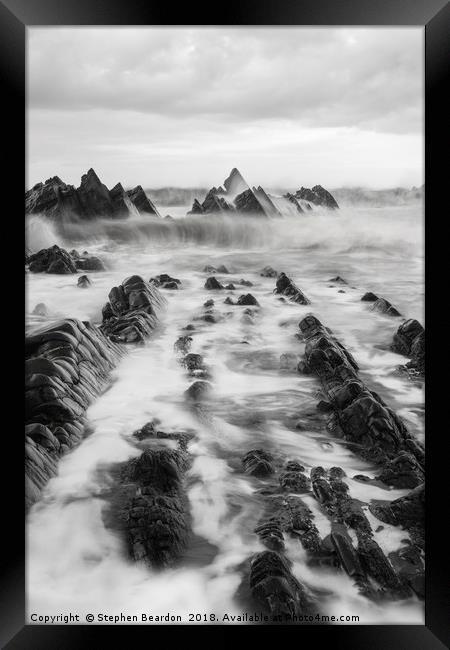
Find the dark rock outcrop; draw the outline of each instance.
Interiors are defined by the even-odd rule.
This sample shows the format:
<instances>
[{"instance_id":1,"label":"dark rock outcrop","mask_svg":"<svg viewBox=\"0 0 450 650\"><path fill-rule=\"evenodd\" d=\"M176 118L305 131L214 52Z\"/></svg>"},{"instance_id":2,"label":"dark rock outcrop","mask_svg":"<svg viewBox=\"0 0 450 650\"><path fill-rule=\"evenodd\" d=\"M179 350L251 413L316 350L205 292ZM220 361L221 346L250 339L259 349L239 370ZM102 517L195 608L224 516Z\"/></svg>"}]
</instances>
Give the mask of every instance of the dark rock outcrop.
<instances>
[{"instance_id":1,"label":"dark rock outcrop","mask_svg":"<svg viewBox=\"0 0 450 650\"><path fill-rule=\"evenodd\" d=\"M155 287L151 288L138 276L132 276L110 291L110 299L103 311L103 323L100 328L74 319L68 319L43 327L26 338L26 362L25 367L26 389L26 503L28 508L37 500L43 487L55 473L58 458L81 440L84 430L84 417L87 407L102 391L112 370L125 352L125 348L117 343L139 340L149 336L157 321L157 315L165 302Z\"/></svg>"},{"instance_id":2,"label":"dark rock outcrop","mask_svg":"<svg viewBox=\"0 0 450 650\"><path fill-rule=\"evenodd\" d=\"M46 214L50 216L58 216L64 213L79 215L84 214L84 209L82 205L77 191L73 185L66 185L59 177L55 176L46 180L45 183L37 183L32 189L25 193L25 214Z\"/></svg>"},{"instance_id":3,"label":"dark rock outcrop","mask_svg":"<svg viewBox=\"0 0 450 650\"><path fill-rule=\"evenodd\" d=\"M243 460L244 471L248 474L259 477L268 476L274 472L273 459L271 455L263 450L259 449L249 451L244 457Z\"/></svg>"},{"instance_id":4,"label":"dark rock outcrop","mask_svg":"<svg viewBox=\"0 0 450 650\"><path fill-rule=\"evenodd\" d=\"M283 491L293 493L309 492L311 489L311 482L309 478L305 473L305 468L296 461L289 461L281 473L279 478L281 487Z\"/></svg>"},{"instance_id":5,"label":"dark rock outcrop","mask_svg":"<svg viewBox=\"0 0 450 650\"><path fill-rule=\"evenodd\" d=\"M380 520L393 525L398 525L403 527L410 532L413 542L423 549L425 544L424 533L425 509L425 485L423 484L418 486L405 496L390 502L373 502L369 507L372 513Z\"/></svg>"},{"instance_id":6,"label":"dark rock outcrop","mask_svg":"<svg viewBox=\"0 0 450 650\"><path fill-rule=\"evenodd\" d=\"M224 286L213 276L212 276L208 278L207 279L205 283L204 288L210 290L223 290Z\"/></svg>"},{"instance_id":7,"label":"dark rock outcrop","mask_svg":"<svg viewBox=\"0 0 450 650\"><path fill-rule=\"evenodd\" d=\"M125 343L136 342L142 342L150 336L157 323L159 313L166 303L163 297L155 286L146 282L139 276L135 275L125 279L121 285L112 288L109 294L109 301L102 310L103 319L101 329L112 341Z\"/></svg>"},{"instance_id":8,"label":"dark rock outcrop","mask_svg":"<svg viewBox=\"0 0 450 650\"><path fill-rule=\"evenodd\" d=\"M167 274L161 274L149 280L149 282L153 283L155 286L166 289L178 289L178 285L181 285L181 280L174 278Z\"/></svg>"},{"instance_id":9,"label":"dark rock outcrop","mask_svg":"<svg viewBox=\"0 0 450 650\"><path fill-rule=\"evenodd\" d=\"M361 297L361 301L370 302L375 302L378 300L378 296L371 292L367 292Z\"/></svg>"},{"instance_id":10,"label":"dark rock outcrop","mask_svg":"<svg viewBox=\"0 0 450 650\"><path fill-rule=\"evenodd\" d=\"M270 217L280 217L283 215L281 213L275 205L270 197L261 186L251 188L256 199L263 209L266 215Z\"/></svg>"},{"instance_id":11,"label":"dark rock outcrop","mask_svg":"<svg viewBox=\"0 0 450 650\"><path fill-rule=\"evenodd\" d=\"M288 199L296 208L298 213L304 213L304 211L296 197L292 194L288 192L284 195L286 199Z\"/></svg>"},{"instance_id":12,"label":"dark rock outcrop","mask_svg":"<svg viewBox=\"0 0 450 650\"><path fill-rule=\"evenodd\" d=\"M390 302L383 298L378 298L373 304L371 308L372 311L376 311L383 314L390 316L396 317L400 317L401 315L400 313Z\"/></svg>"},{"instance_id":13,"label":"dark rock outcrop","mask_svg":"<svg viewBox=\"0 0 450 650\"><path fill-rule=\"evenodd\" d=\"M192 337L188 335L183 335L185 336L180 336L177 340L174 345L174 349L176 352L180 352L186 354L190 350L192 343L193 339Z\"/></svg>"},{"instance_id":14,"label":"dark rock outcrop","mask_svg":"<svg viewBox=\"0 0 450 650\"><path fill-rule=\"evenodd\" d=\"M120 218L141 213L159 214L155 207L145 193L140 185L126 193L121 184L116 184L110 191L100 180L92 168L82 176L80 185L77 189L72 185L68 185L56 176L46 180L45 183L37 183L32 189L25 193L25 214L44 214L53 217L69 216L84 219L92 219L98 217Z\"/></svg>"},{"instance_id":15,"label":"dark rock outcrop","mask_svg":"<svg viewBox=\"0 0 450 650\"><path fill-rule=\"evenodd\" d=\"M310 302L303 293L283 271L278 276L277 280L276 285L275 293L283 295L287 297L292 301L303 305L310 304Z\"/></svg>"},{"instance_id":16,"label":"dark rock outcrop","mask_svg":"<svg viewBox=\"0 0 450 650\"><path fill-rule=\"evenodd\" d=\"M239 213L251 216L258 216L279 217L281 214L270 197L261 186L251 189L238 170L234 167L229 176L224 182L223 187L214 187L210 189L202 203L197 199L194 200L192 208L188 213L188 215L228 214Z\"/></svg>"},{"instance_id":17,"label":"dark rock outcrop","mask_svg":"<svg viewBox=\"0 0 450 650\"><path fill-rule=\"evenodd\" d=\"M134 494L125 507L127 536L129 551L132 558L137 561L144 561L152 567L163 567L171 564L181 553L186 546L189 532L189 518L188 503L183 480L183 475L189 465L188 454L182 449L163 449L146 449L140 457L129 462L126 472L127 481L132 482L135 487Z\"/></svg>"},{"instance_id":18,"label":"dark rock outcrop","mask_svg":"<svg viewBox=\"0 0 450 650\"><path fill-rule=\"evenodd\" d=\"M411 358L410 362L406 364L406 368L417 371L420 375L425 372L425 330L417 320L409 319L402 323L394 335L391 349L395 352Z\"/></svg>"},{"instance_id":19,"label":"dark rock outcrop","mask_svg":"<svg viewBox=\"0 0 450 650\"><path fill-rule=\"evenodd\" d=\"M406 451L401 451L393 460L389 461L385 464L381 473L375 478L390 486L400 488L415 488L424 482L425 478L423 463L419 463L415 456L411 453Z\"/></svg>"},{"instance_id":20,"label":"dark rock outcrop","mask_svg":"<svg viewBox=\"0 0 450 650\"><path fill-rule=\"evenodd\" d=\"M235 206L237 211L241 213L258 216L267 216L266 212L258 199L252 190L249 189L237 195L234 201Z\"/></svg>"},{"instance_id":21,"label":"dark rock outcrop","mask_svg":"<svg viewBox=\"0 0 450 650\"><path fill-rule=\"evenodd\" d=\"M77 286L81 288L89 288L92 284L91 280L90 279L87 275L83 275L79 277L77 282Z\"/></svg>"},{"instance_id":22,"label":"dark rock outcrop","mask_svg":"<svg viewBox=\"0 0 450 650\"><path fill-rule=\"evenodd\" d=\"M353 578L361 594L376 600L386 595L392 598L404 598L410 596L410 589L396 572L393 566L373 537L373 531L359 501L350 497L348 485L342 481L343 473L340 467L332 468L327 472L321 467L315 467L311 472L311 479L314 493L319 502L332 521L330 541L336 555L337 560L352 579ZM347 528L353 529L356 534L357 546L355 547L349 534ZM370 580L375 580L381 589L376 589ZM324 540L325 546L328 541Z\"/></svg>"},{"instance_id":23,"label":"dark rock outcrop","mask_svg":"<svg viewBox=\"0 0 450 650\"><path fill-rule=\"evenodd\" d=\"M26 429L25 433L26 449L25 471L26 477L26 502L27 508L37 500L43 487L55 473L58 458L81 441L84 428L84 413L89 405L100 393L108 379L110 372L122 355L122 349L110 340L96 327L72 318L45 327L26 338L25 382L26 386Z\"/></svg>"},{"instance_id":24,"label":"dark rock outcrop","mask_svg":"<svg viewBox=\"0 0 450 650\"><path fill-rule=\"evenodd\" d=\"M78 196L83 210L82 215L88 218L99 216L115 216L115 203L111 197L108 188L102 183L93 169L91 167L87 173L82 176L80 186L77 191Z\"/></svg>"},{"instance_id":25,"label":"dark rock outcrop","mask_svg":"<svg viewBox=\"0 0 450 650\"><path fill-rule=\"evenodd\" d=\"M60 274L69 274L77 272L77 268L71 256L68 252L56 245L55 245L47 249L43 249L36 253L29 256L27 260L30 272L42 272Z\"/></svg>"},{"instance_id":26,"label":"dark rock outcrop","mask_svg":"<svg viewBox=\"0 0 450 650\"><path fill-rule=\"evenodd\" d=\"M212 188L207 194L202 204L195 198L191 211L187 213L193 215L204 214L225 214L233 211L234 209L232 205L226 201L224 197L219 195L217 188Z\"/></svg>"},{"instance_id":27,"label":"dark rock outcrop","mask_svg":"<svg viewBox=\"0 0 450 650\"><path fill-rule=\"evenodd\" d=\"M253 599L267 612L274 617L281 617L280 622L286 622L295 620L295 618L308 613L310 606L304 588L294 576L291 571L288 561L285 557L274 551L267 550L258 554L251 559L249 585Z\"/></svg>"},{"instance_id":28,"label":"dark rock outcrop","mask_svg":"<svg viewBox=\"0 0 450 650\"><path fill-rule=\"evenodd\" d=\"M275 516L264 520L263 522L257 525L254 531L258 536L260 540L269 550L278 551L285 551L284 538L279 518Z\"/></svg>"},{"instance_id":29,"label":"dark rock outcrop","mask_svg":"<svg viewBox=\"0 0 450 650\"><path fill-rule=\"evenodd\" d=\"M389 408L377 394L367 388L357 375L357 364L351 355L321 322L312 315L308 315L299 324L302 335L306 342L305 355L309 369L319 377L327 400L332 404L338 427L334 428L342 437L358 445L359 453L364 457L381 464L396 458L401 451L410 451L416 458L419 464L423 464L423 449L410 435L401 419Z\"/></svg>"},{"instance_id":30,"label":"dark rock outcrop","mask_svg":"<svg viewBox=\"0 0 450 650\"><path fill-rule=\"evenodd\" d=\"M336 209L340 207L338 205L332 194L319 185L315 185L312 189L302 187L295 193L295 197L309 202L314 204L314 205L326 207L332 209Z\"/></svg>"},{"instance_id":31,"label":"dark rock outcrop","mask_svg":"<svg viewBox=\"0 0 450 650\"><path fill-rule=\"evenodd\" d=\"M193 383L185 392L184 394L186 398L189 402L196 403L200 402L206 398L209 394L212 388L212 384L207 381L199 380Z\"/></svg>"},{"instance_id":32,"label":"dark rock outcrop","mask_svg":"<svg viewBox=\"0 0 450 650\"><path fill-rule=\"evenodd\" d=\"M191 209L187 214L197 215L203 213L203 208L198 199L194 199L193 205Z\"/></svg>"},{"instance_id":33,"label":"dark rock outcrop","mask_svg":"<svg viewBox=\"0 0 450 650\"><path fill-rule=\"evenodd\" d=\"M255 306L259 306L259 304L255 297L251 294L245 294L247 295L242 295L238 298L237 305L244 305L248 306L251 305Z\"/></svg>"},{"instance_id":34,"label":"dark rock outcrop","mask_svg":"<svg viewBox=\"0 0 450 650\"><path fill-rule=\"evenodd\" d=\"M137 216L139 214L139 210L137 208L133 203L127 193L124 189L121 183L117 183L110 191L109 194L114 207L115 212L120 215L120 214L127 215L133 215Z\"/></svg>"},{"instance_id":35,"label":"dark rock outcrop","mask_svg":"<svg viewBox=\"0 0 450 650\"><path fill-rule=\"evenodd\" d=\"M136 208L140 214L150 214L155 216L160 217L160 215L158 211L152 202L146 194L141 185L139 185L134 188L126 192L126 194Z\"/></svg>"}]
</instances>

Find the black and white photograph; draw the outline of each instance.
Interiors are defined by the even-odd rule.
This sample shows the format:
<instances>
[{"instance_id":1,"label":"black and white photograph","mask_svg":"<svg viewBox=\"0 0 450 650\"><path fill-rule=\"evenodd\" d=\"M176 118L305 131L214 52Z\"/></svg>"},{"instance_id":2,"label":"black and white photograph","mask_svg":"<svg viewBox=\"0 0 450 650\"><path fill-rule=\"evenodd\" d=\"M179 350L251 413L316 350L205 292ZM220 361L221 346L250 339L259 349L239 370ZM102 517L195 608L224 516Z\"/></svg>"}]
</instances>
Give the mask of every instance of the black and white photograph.
<instances>
[{"instance_id":1,"label":"black and white photograph","mask_svg":"<svg viewBox=\"0 0 450 650\"><path fill-rule=\"evenodd\" d=\"M424 54L424 26L35 26L26 28L26 186L25 190L26 394L25 459L26 623L45 625L425 625L425 547Z\"/></svg>"}]
</instances>

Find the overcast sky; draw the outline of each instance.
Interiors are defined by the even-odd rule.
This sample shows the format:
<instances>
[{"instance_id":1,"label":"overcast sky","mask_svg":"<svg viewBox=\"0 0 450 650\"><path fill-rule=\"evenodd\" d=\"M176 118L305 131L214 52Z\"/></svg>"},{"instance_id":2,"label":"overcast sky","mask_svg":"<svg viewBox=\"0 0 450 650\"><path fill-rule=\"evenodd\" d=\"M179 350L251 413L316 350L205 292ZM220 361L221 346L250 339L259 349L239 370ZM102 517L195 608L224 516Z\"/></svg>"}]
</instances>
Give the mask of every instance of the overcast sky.
<instances>
[{"instance_id":1,"label":"overcast sky","mask_svg":"<svg viewBox=\"0 0 450 650\"><path fill-rule=\"evenodd\" d=\"M28 28L28 187L57 173L64 181L78 185L82 173L92 166L109 188L120 180L125 186L141 184L145 187L219 185L236 165L251 184L294 189L319 183L331 188L343 185L378 187L410 186L423 184L423 28L90 28L50 28Z\"/></svg>"}]
</instances>

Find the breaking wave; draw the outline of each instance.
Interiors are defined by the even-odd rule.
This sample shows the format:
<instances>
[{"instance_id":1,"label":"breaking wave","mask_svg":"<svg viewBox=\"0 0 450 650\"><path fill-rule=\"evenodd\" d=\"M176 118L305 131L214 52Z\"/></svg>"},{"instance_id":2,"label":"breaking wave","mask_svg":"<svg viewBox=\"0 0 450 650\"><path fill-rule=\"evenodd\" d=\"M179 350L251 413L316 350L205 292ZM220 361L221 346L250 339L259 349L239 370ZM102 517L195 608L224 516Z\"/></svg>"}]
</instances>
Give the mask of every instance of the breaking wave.
<instances>
[{"instance_id":1,"label":"breaking wave","mask_svg":"<svg viewBox=\"0 0 450 650\"><path fill-rule=\"evenodd\" d=\"M423 246L423 228L419 207L409 206L405 208L349 209L325 213L315 212L309 215L276 219L254 218L246 216L192 216L174 219L159 219L147 216L122 220L100 219L88 222L65 219L56 221L37 215L27 216L26 241L27 248L33 252L56 243L68 247L97 244L122 244L127 243L153 247L173 245L177 246L194 245L236 249L260 249L269 246L272 250L297 249L309 250L320 249L343 253L354 252L368 253L391 252L400 255L420 254Z\"/></svg>"}]
</instances>

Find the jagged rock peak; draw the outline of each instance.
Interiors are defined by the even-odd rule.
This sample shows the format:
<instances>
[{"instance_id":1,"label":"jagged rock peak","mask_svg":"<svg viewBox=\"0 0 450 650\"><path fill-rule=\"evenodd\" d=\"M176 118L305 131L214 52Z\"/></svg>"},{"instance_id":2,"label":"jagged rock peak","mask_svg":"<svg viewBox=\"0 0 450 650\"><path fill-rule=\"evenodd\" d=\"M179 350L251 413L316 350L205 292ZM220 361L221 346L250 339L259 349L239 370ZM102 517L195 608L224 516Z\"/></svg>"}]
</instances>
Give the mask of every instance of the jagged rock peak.
<instances>
[{"instance_id":1,"label":"jagged rock peak","mask_svg":"<svg viewBox=\"0 0 450 650\"><path fill-rule=\"evenodd\" d=\"M99 185L103 185L100 180L98 176L93 168L90 168L87 172L87 173L83 175L82 174L80 187L81 187L87 183L89 183Z\"/></svg>"},{"instance_id":2,"label":"jagged rock peak","mask_svg":"<svg viewBox=\"0 0 450 650\"><path fill-rule=\"evenodd\" d=\"M63 215L86 219L93 219L99 217L119 218L142 213L148 213L160 216L157 210L140 185L126 193L121 183L117 183L110 191L102 182L94 169L90 168L82 177L78 188L72 185L67 185L57 176L51 177L44 182L38 183L25 193L25 214L43 214L54 217L59 217Z\"/></svg>"},{"instance_id":3,"label":"jagged rock peak","mask_svg":"<svg viewBox=\"0 0 450 650\"><path fill-rule=\"evenodd\" d=\"M224 186L227 193L233 195L239 194L249 189L249 186L237 168L233 168L230 173L228 177L224 182Z\"/></svg>"},{"instance_id":4,"label":"jagged rock peak","mask_svg":"<svg viewBox=\"0 0 450 650\"><path fill-rule=\"evenodd\" d=\"M160 216L156 208L152 202L146 194L141 185L139 185L134 188L126 192L127 196L130 198L133 204L138 210L141 213L146 213L153 214L157 216Z\"/></svg>"}]
</instances>

